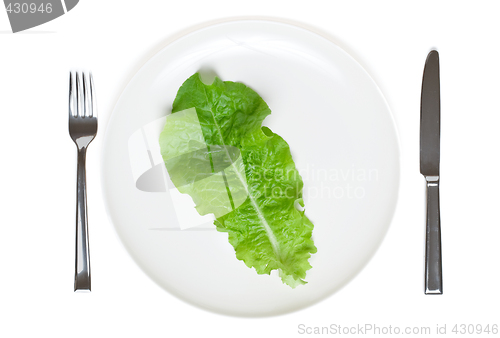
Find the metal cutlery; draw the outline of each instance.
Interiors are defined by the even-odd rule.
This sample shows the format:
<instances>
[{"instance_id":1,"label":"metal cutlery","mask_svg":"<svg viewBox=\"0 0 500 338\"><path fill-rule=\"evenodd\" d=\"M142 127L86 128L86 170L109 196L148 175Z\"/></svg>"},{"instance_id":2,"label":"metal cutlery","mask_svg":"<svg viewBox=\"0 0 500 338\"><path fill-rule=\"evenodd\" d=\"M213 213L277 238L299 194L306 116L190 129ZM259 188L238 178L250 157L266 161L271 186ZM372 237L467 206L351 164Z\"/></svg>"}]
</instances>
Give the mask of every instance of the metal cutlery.
<instances>
[{"instance_id":1,"label":"metal cutlery","mask_svg":"<svg viewBox=\"0 0 500 338\"><path fill-rule=\"evenodd\" d=\"M69 91L69 132L71 137L75 143L78 151L77 170L77 195L76 218L76 238L75 271L74 290L91 290L91 281L88 228L87 217L86 182L86 155L87 147L94 138L97 132L97 113L93 80L92 74L70 72Z\"/></svg>"},{"instance_id":2,"label":"metal cutlery","mask_svg":"<svg viewBox=\"0 0 500 338\"><path fill-rule=\"evenodd\" d=\"M421 104L420 137L420 173L425 176L427 187L427 206L426 229L425 272L425 294L443 294L441 232L439 198L439 183L440 145L440 88L439 65L439 55L437 51L433 50L427 56L422 81Z\"/></svg>"}]
</instances>

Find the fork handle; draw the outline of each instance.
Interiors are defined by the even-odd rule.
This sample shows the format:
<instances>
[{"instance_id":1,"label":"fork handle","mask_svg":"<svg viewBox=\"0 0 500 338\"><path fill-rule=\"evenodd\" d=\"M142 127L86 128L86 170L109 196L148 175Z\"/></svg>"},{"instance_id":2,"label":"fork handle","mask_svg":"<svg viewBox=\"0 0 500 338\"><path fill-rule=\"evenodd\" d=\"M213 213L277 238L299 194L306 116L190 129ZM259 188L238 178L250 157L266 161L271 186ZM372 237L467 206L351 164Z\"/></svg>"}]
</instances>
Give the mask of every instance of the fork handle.
<instances>
[{"instance_id":1,"label":"fork handle","mask_svg":"<svg viewBox=\"0 0 500 338\"><path fill-rule=\"evenodd\" d=\"M426 232L425 274L425 294L443 294L442 266L441 237L440 215L439 196L439 177L426 176L427 186L427 209Z\"/></svg>"},{"instance_id":2,"label":"fork handle","mask_svg":"<svg viewBox=\"0 0 500 338\"><path fill-rule=\"evenodd\" d=\"M76 247L75 260L75 275L74 290L91 290L90 256L89 251L88 229L87 218L86 180L86 147L78 148L77 175L77 196L76 219Z\"/></svg>"}]
</instances>

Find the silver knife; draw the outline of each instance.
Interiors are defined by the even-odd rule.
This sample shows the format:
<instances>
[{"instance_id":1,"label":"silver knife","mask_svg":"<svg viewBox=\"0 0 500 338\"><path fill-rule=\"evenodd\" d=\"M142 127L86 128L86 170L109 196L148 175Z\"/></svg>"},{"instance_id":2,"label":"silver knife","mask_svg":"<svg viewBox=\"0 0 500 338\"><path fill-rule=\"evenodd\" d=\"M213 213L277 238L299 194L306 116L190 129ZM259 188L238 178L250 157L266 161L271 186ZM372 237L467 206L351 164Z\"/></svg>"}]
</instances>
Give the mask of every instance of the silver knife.
<instances>
[{"instance_id":1,"label":"silver knife","mask_svg":"<svg viewBox=\"0 0 500 338\"><path fill-rule=\"evenodd\" d=\"M439 174L440 152L440 89L439 66L439 55L437 51L433 50L428 55L426 61L423 75L421 99L420 142L420 173L425 176L427 187L427 206L426 229L425 274L425 294L443 294L441 238L440 214L439 201Z\"/></svg>"}]
</instances>

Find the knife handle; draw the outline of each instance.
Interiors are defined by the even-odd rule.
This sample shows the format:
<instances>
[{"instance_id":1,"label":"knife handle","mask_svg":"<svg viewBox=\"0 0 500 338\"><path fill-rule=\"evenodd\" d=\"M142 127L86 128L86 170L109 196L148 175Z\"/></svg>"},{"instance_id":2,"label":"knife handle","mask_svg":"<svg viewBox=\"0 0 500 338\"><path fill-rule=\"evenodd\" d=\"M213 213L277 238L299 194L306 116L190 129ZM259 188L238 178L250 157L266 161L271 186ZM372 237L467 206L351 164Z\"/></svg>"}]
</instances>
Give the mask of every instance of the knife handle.
<instances>
[{"instance_id":1,"label":"knife handle","mask_svg":"<svg viewBox=\"0 0 500 338\"><path fill-rule=\"evenodd\" d=\"M427 209L426 232L425 272L425 294L443 294L442 268L441 232L440 221L439 194L439 176L426 176L427 186Z\"/></svg>"}]
</instances>

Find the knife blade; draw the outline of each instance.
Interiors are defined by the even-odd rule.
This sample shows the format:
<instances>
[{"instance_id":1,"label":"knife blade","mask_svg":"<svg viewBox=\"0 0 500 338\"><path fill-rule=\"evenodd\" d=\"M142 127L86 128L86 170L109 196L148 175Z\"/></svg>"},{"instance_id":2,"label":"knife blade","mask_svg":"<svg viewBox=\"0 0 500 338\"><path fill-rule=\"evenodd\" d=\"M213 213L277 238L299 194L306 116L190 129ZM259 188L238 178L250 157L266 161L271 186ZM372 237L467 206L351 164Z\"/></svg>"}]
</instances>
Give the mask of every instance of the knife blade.
<instances>
[{"instance_id":1,"label":"knife blade","mask_svg":"<svg viewBox=\"0 0 500 338\"><path fill-rule=\"evenodd\" d=\"M439 178L440 150L440 87L439 64L439 55L436 50L432 50L428 55L425 64L422 83L421 100L420 141L420 172L426 178L427 202L425 268L425 294L443 294L442 268L441 231L439 200Z\"/></svg>"},{"instance_id":2,"label":"knife blade","mask_svg":"<svg viewBox=\"0 0 500 338\"><path fill-rule=\"evenodd\" d=\"M440 89L439 66L439 56L437 51L433 50L428 55L425 65L422 84L421 107L420 144L420 170L422 175L427 176L439 176L440 148Z\"/></svg>"}]
</instances>

